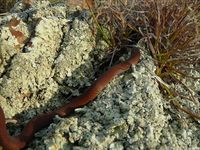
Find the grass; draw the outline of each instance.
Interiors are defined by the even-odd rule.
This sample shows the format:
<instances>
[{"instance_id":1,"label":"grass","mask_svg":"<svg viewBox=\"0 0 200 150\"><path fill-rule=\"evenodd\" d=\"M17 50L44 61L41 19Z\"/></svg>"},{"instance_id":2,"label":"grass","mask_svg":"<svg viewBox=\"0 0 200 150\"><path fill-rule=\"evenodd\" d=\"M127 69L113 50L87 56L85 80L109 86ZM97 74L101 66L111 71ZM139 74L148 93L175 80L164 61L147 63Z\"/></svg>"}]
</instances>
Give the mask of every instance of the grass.
<instances>
[{"instance_id":1,"label":"grass","mask_svg":"<svg viewBox=\"0 0 200 150\"><path fill-rule=\"evenodd\" d=\"M146 47L149 51L153 59L156 66L156 75L160 77L165 83L158 81L160 85L160 88L163 93L177 109L188 114L193 118L200 119L200 114L191 111L197 103L194 97L195 92L186 85L182 80L199 80L200 76L194 76L191 72L200 72L200 31L200 2L193 0L138 0L134 1L118 0L114 0L110 1L106 1L102 6L98 6L95 11L93 11L96 29L100 34L102 39L109 45L112 50L118 49L118 50L130 47L132 45L136 44L138 40L142 40L146 42ZM175 89L172 85L178 85L182 87L183 91ZM193 107L186 104L191 102L194 103Z\"/></svg>"}]
</instances>

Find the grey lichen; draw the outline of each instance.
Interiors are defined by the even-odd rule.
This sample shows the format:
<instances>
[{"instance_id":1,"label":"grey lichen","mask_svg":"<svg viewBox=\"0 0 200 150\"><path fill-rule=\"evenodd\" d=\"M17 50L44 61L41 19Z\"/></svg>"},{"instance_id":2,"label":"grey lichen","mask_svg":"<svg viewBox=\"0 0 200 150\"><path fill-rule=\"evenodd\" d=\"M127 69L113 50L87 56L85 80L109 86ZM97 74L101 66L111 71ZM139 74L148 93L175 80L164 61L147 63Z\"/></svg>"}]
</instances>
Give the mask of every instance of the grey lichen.
<instances>
[{"instance_id":1,"label":"grey lichen","mask_svg":"<svg viewBox=\"0 0 200 150\"><path fill-rule=\"evenodd\" d=\"M8 62L9 64L5 63L0 67L5 68L5 70L1 79L1 86L0 91L1 95L8 99L9 99L11 105L19 109L18 112L23 109L21 107L27 103L22 95L28 95L37 92L38 88L45 88L48 84L48 83L51 78L52 67L55 58L57 54L57 51L60 45L61 39L63 34L62 30L62 26L66 23L65 19L53 18L39 18L41 19L37 25L36 25L34 37L31 38L29 44L25 45L25 51L29 53L24 53L22 49L9 57L9 63L5 56L4 62ZM1 50L1 54L10 52L10 47L6 48L7 43L2 44ZM6 26L1 28L7 28ZM10 118L13 114L10 116L8 115ZM3 36L2 38L6 39ZM9 36L13 37L12 35ZM4 59L4 54L3 57ZM38 95L33 95L36 96Z\"/></svg>"},{"instance_id":2,"label":"grey lichen","mask_svg":"<svg viewBox=\"0 0 200 150\"><path fill-rule=\"evenodd\" d=\"M168 119L163 110L163 105L164 101L158 89L158 85L152 77L150 73L145 70L141 63L135 67L134 67L131 73L122 74L109 84L105 90L98 97L94 102L89 105L75 111L77 115L65 119L57 117L58 122L52 126L48 128L46 132L50 130L52 134L45 136L47 137L40 136L50 150L54 147L64 150L67 142L68 147L74 148L73 143L77 143L76 149L80 149L84 148L91 149L120 149L125 148L132 149L133 147L137 149L146 148L154 149L158 145L162 130ZM59 132L62 136L58 138L66 144L56 143L55 140ZM143 61L143 63L149 62L152 60L148 59ZM44 147L41 141L41 145L37 143L41 148ZM152 91L147 87L151 86Z\"/></svg>"}]
</instances>

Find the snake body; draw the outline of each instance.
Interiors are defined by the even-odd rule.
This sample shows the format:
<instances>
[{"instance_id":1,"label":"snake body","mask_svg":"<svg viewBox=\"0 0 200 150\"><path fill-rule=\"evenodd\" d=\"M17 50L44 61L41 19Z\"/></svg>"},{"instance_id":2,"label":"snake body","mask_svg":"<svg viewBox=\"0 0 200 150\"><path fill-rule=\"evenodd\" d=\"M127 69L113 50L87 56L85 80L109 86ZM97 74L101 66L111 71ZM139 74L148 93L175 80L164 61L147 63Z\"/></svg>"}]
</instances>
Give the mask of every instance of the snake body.
<instances>
[{"instance_id":1,"label":"snake body","mask_svg":"<svg viewBox=\"0 0 200 150\"><path fill-rule=\"evenodd\" d=\"M132 52L131 57L125 61L113 66L109 69L103 74L81 95L73 99L69 102L51 112L46 113L42 114L39 115L30 120L25 126L20 134L15 136L11 136L8 132L6 126L6 121L5 116L3 110L0 105L0 146L1 146L6 150L18 150L24 148L30 143L33 138L35 133L51 124L55 115L59 115L61 117L65 117L69 115L74 109L81 107L95 99L97 96L106 86L115 76L123 72L128 70L131 66L132 65L137 64L140 58L140 53L138 48L136 48L132 50Z\"/></svg>"}]
</instances>

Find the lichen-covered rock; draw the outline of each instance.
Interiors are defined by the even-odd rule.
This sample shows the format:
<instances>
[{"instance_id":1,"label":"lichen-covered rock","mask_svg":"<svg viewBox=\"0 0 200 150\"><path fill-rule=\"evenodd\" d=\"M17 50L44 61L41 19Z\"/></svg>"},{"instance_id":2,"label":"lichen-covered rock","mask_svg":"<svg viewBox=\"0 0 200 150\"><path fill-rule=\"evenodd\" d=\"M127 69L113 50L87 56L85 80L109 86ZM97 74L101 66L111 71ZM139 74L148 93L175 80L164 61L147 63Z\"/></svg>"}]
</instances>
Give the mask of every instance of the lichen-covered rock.
<instances>
[{"instance_id":1,"label":"lichen-covered rock","mask_svg":"<svg viewBox=\"0 0 200 150\"><path fill-rule=\"evenodd\" d=\"M69 12L68 6L66 7L64 3L60 3L52 5L47 1L35 1L29 8L25 8L19 1L12 10L14 12L0 19L0 52L1 56L0 77L0 104L3 108L7 118L11 118L17 114L18 123L23 125L31 118L40 113L45 111L49 111L69 101L72 96L78 95L95 80L99 60L106 54L99 50L95 44L95 38L89 24L83 19L82 12ZM172 109L161 93L154 73L155 67L151 58L143 48L141 50L142 55L141 62L128 71L116 77L95 100L95 101L83 107L78 109L68 118L62 118L55 116L54 122L47 128L37 133L34 139L27 149L53 150L56 149L64 150L71 149L99 149L120 149L199 149L200 146L199 135L200 137L199 124L188 118L178 118L178 116L183 117L184 115L175 115L176 111L171 111ZM19 132L19 128L14 126L11 129L14 133ZM199 87L200 83L196 81L195 88ZM129 55L121 55L126 59Z\"/></svg>"}]
</instances>

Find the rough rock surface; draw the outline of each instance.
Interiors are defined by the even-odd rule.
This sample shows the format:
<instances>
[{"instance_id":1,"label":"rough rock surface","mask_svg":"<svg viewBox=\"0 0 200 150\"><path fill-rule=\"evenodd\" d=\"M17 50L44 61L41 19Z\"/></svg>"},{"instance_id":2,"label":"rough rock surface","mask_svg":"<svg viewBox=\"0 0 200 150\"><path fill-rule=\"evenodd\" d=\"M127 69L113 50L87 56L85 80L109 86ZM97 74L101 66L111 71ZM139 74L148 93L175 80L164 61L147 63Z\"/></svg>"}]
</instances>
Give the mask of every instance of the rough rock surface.
<instances>
[{"instance_id":1,"label":"rough rock surface","mask_svg":"<svg viewBox=\"0 0 200 150\"><path fill-rule=\"evenodd\" d=\"M95 46L95 38L88 23L84 19L85 12L70 12L68 8L64 4L60 3L52 5L47 1L37 1L28 8L24 8L21 3L16 4L12 11L12 13L0 18L0 52L1 56L0 77L0 104L3 108L7 118L11 118L17 114L16 118L18 122L10 127L11 132L15 134L20 131L20 126L25 124L31 118L40 113L52 110L70 100L70 97L80 95L79 90L83 89L92 84L96 77L97 67L105 53L100 49ZM41 131L36 134L34 139L27 149L47 149L51 150L58 149L111 149L115 150L126 149L200 149L200 126L198 121L194 121L183 114L179 113L171 107L160 92L156 78L154 74L155 67L151 58L143 48L141 48L142 57L141 62L128 71L116 77L96 99L95 101L81 108L77 109L70 117L66 118L55 117L54 122L48 128ZM195 83L196 91L200 86L200 81ZM122 58L127 57L127 54L122 56Z\"/></svg>"}]
</instances>

